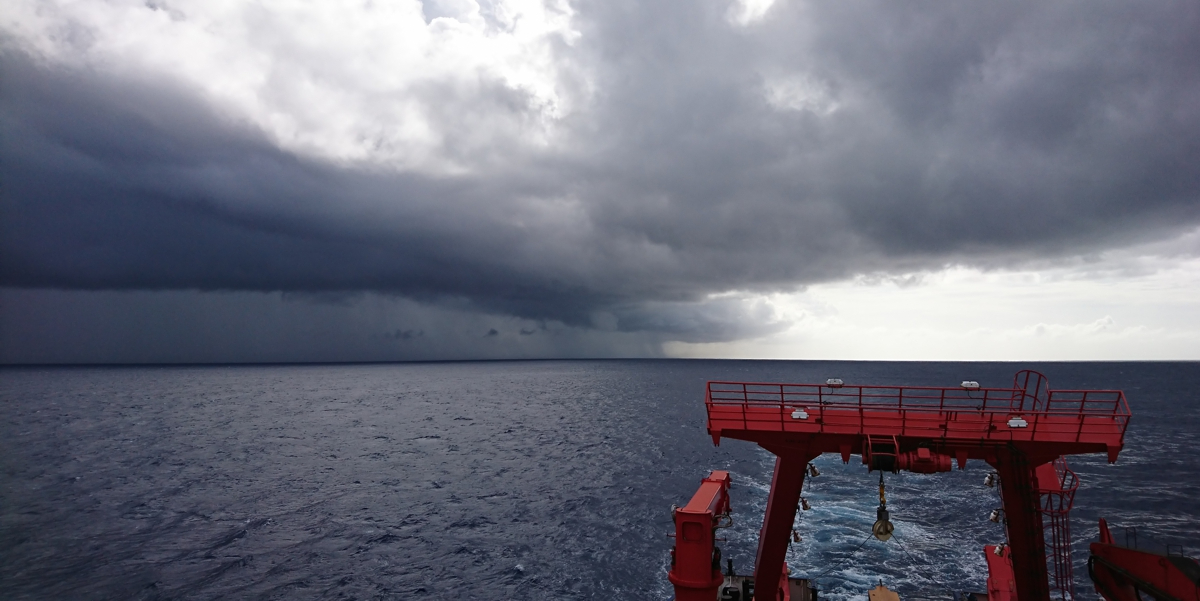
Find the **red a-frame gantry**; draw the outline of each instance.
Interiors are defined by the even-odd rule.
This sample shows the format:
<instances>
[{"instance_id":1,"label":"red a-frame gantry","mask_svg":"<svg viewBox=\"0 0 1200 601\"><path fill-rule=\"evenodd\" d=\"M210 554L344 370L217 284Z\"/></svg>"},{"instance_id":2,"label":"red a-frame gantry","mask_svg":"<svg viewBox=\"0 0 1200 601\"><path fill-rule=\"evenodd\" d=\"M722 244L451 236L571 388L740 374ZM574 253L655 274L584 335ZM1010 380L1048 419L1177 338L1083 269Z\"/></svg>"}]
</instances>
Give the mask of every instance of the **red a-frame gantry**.
<instances>
[{"instance_id":1,"label":"red a-frame gantry","mask_svg":"<svg viewBox=\"0 0 1200 601\"><path fill-rule=\"evenodd\" d=\"M755 582L773 582L783 570L786 551L808 463L821 454L836 451L846 463L856 453L871 470L929 473L948 471L953 457L961 470L969 459L984 460L999 473L1017 601L1050 601L1042 513L1060 512L1065 527L1064 487L1073 485L1073 474L1054 467L1055 460L1067 454L1106 453L1112 463L1121 449L1130 413L1122 391L1049 390L1045 376L1029 370L1017 372L1012 389L981 388L968 381L959 388L846 386L838 379L821 384L793 384L708 382L706 398L708 430L717 445L723 437L757 443L777 457L756 559ZM755 601L771 601L775 587L761 586L755 592ZM1058 507L1042 506L1042 495L1058 496ZM1056 571L1070 559L1056 556Z\"/></svg>"}]
</instances>

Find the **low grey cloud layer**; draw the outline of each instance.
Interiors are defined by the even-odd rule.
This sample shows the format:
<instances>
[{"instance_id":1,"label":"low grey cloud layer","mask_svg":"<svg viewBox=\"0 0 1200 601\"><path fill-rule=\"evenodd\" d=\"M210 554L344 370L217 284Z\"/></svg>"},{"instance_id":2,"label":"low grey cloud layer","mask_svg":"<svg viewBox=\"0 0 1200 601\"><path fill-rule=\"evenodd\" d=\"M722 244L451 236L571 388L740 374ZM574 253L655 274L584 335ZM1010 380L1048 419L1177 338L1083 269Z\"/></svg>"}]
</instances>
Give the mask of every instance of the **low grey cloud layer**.
<instances>
[{"instance_id":1,"label":"low grey cloud layer","mask_svg":"<svg viewBox=\"0 0 1200 601\"><path fill-rule=\"evenodd\" d=\"M754 18L742 18L730 3L576 2L564 11L572 35L547 35L534 83L471 66L455 77L429 75L390 93L368 93L393 74L339 66L332 50L298 60L308 71L275 67L251 95L292 119L288 137L263 124L278 123L223 100L184 75L123 63L101 53L104 32L64 15L51 52L18 19L7 22L0 58L0 186L0 285L17 288L335 293L365 291L573 327L658 334L667 339L703 342L764 334L782 326L768 309L715 296L730 291L775 291L867 273L903 273L951 264L999 266L1072 256L1179 234L1200 224L1200 9L1193 3L1011 3L1002 5L780 2ZM482 3L467 16L450 4L425 3L419 25L432 30L475 21L492 36L517 28L498 3ZM288 110L306 87L346 91L344 104ZM348 128L345 138L316 135L356 116L377 114L376 130ZM264 18L254 36L280 40L294 34ZM192 19L186 6L160 19L166 25ZM344 153L334 143L312 150L323 139L353 141ZM161 2L139 10L163 13Z\"/></svg>"}]
</instances>

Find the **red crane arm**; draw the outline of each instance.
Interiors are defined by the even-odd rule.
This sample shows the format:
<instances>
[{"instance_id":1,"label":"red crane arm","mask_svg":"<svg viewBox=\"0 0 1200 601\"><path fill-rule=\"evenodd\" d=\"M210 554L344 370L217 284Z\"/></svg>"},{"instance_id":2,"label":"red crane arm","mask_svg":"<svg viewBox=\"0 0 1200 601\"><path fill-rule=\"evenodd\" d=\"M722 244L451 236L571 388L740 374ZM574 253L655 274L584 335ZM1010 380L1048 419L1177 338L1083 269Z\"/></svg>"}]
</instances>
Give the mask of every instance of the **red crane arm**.
<instances>
[{"instance_id":1,"label":"red crane arm","mask_svg":"<svg viewBox=\"0 0 1200 601\"><path fill-rule=\"evenodd\" d=\"M1161 601L1200 601L1200 566L1195 559L1176 555L1163 555L1120 546L1115 544L1104 519L1100 519L1100 541L1090 544L1091 556L1088 563L1089 573L1097 591L1108 601L1143 601L1139 592Z\"/></svg>"},{"instance_id":2,"label":"red crane arm","mask_svg":"<svg viewBox=\"0 0 1200 601\"><path fill-rule=\"evenodd\" d=\"M710 601L717 598L717 591L723 580L720 568L720 552L715 546L715 533L720 518L728 519L730 508L728 491L731 483L728 471L713 470L709 476L703 479L700 487L686 506L673 510L673 516L676 528L671 569L668 576L675 589L677 601L705 600Z\"/></svg>"}]
</instances>

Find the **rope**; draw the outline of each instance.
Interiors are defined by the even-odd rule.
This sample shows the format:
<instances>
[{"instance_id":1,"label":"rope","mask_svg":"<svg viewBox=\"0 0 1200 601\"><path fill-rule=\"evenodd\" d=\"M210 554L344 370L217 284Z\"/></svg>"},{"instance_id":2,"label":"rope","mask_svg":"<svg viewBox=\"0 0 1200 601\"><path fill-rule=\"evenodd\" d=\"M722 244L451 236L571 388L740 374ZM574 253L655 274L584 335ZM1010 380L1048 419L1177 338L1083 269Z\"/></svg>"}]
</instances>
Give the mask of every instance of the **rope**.
<instances>
[{"instance_id":1,"label":"rope","mask_svg":"<svg viewBox=\"0 0 1200 601\"><path fill-rule=\"evenodd\" d=\"M874 534L868 534L867 538L845 558L840 562L819 575L810 579L814 581L823 577L842 567L853 558L853 555L863 548L867 542L874 538Z\"/></svg>"},{"instance_id":2,"label":"rope","mask_svg":"<svg viewBox=\"0 0 1200 601\"><path fill-rule=\"evenodd\" d=\"M940 581L919 569L915 567L919 563L908 551L900 539L893 533L893 538L907 557L914 565L914 569L921 576L949 592L954 596L957 597L957 592L952 588L947 586Z\"/></svg>"},{"instance_id":3,"label":"rope","mask_svg":"<svg viewBox=\"0 0 1200 601\"><path fill-rule=\"evenodd\" d=\"M920 564L908 551L900 539L893 534L893 538L906 556L914 565L914 570L922 577L951 593L952 596L957 597L956 591L952 588L946 585L926 572L915 567ZM870 534L846 557L842 561L809 580L816 581L845 566L846 563L874 537L874 533Z\"/></svg>"}]
</instances>

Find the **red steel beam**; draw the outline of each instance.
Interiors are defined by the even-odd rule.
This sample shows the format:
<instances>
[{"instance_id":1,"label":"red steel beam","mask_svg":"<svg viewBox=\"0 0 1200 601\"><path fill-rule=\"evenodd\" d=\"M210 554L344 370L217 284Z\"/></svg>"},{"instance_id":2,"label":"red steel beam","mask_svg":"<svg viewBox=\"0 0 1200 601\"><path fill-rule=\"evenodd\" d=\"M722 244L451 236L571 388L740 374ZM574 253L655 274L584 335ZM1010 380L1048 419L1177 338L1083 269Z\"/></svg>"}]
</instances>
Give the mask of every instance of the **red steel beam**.
<instances>
[{"instance_id":1,"label":"red steel beam","mask_svg":"<svg viewBox=\"0 0 1200 601\"><path fill-rule=\"evenodd\" d=\"M999 453L991 464L1000 475L1001 495L1003 501L1016 596L1021 601L1049 601L1050 597L1040 496L1036 487L1036 465L1031 464L1031 460L1018 450L1014 448ZM1040 462L1045 463L1053 458Z\"/></svg>"},{"instance_id":2,"label":"red steel beam","mask_svg":"<svg viewBox=\"0 0 1200 601\"><path fill-rule=\"evenodd\" d=\"M984 552L989 574L986 583L988 601L1017 601L1015 579L1011 560L1010 551L1007 546L985 545Z\"/></svg>"},{"instance_id":3,"label":"red steel beam","mask_svg":"<svg viewBox=\"0 0 1200 601\"><path fill-rule=\"evenodd\" d=\"M784 569L785 557L794 522L808 463L815 457L804 450L782 449L778 451L764 521L760 534L755 569L755 583L775 583ZM754 601L776 601L776 587L756 585Z\"/></svg>"}]
</instances>

